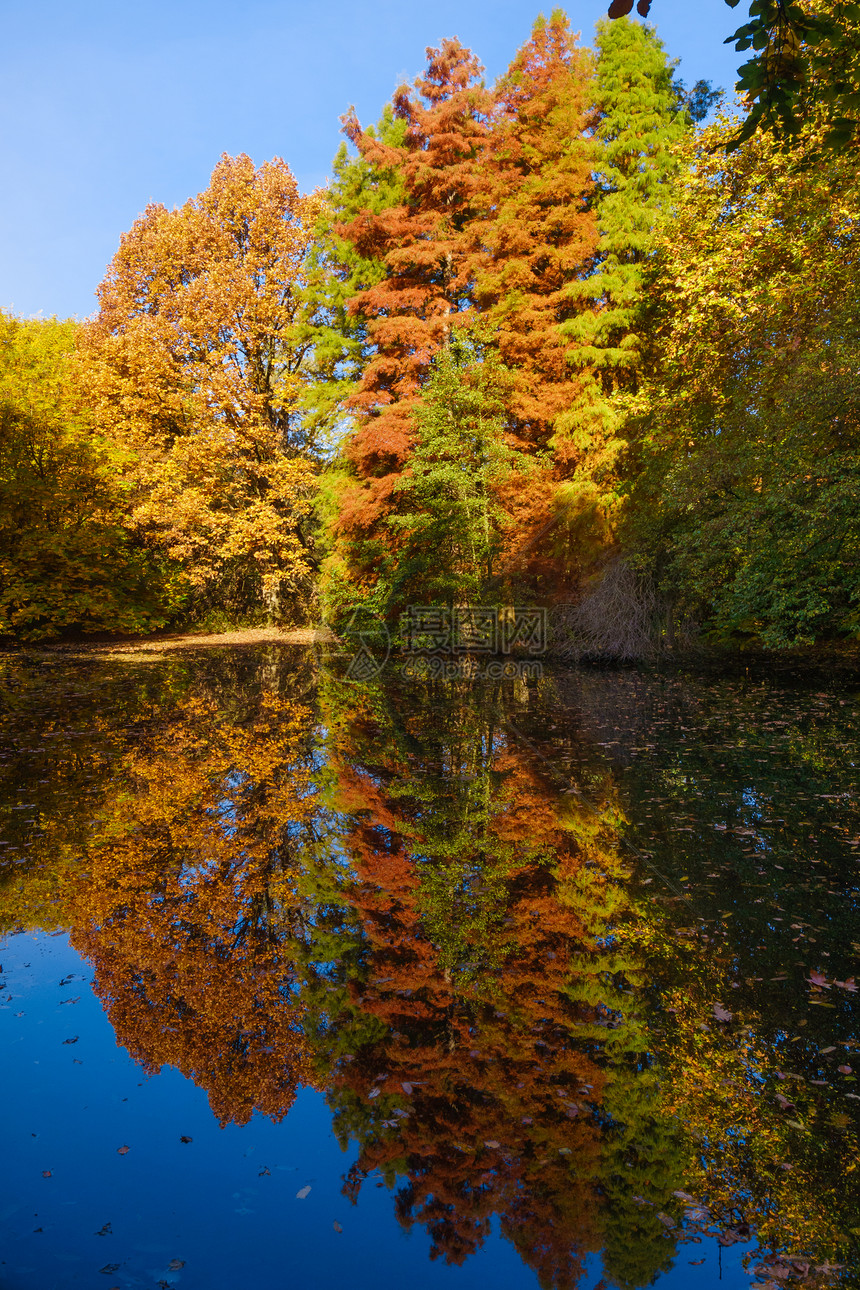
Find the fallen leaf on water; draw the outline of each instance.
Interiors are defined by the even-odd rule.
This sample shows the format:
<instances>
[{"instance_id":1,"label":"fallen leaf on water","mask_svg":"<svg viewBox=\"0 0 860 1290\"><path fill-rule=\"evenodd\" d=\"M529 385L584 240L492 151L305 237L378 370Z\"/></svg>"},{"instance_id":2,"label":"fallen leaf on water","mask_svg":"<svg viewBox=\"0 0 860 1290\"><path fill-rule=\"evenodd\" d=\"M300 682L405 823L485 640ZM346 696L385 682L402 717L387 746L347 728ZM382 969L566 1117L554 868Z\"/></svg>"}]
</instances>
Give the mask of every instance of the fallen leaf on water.
<instances>
[{"instance_id":1,"label":"fallen leaf on water","mask_svg":"<svg viewBox=\"0 0 860 1290\"><path fill-rule=\"evenodd\" d=\"M715 1003L713 1006L713 1014L716 1020L723 1022L730 1022L733 1018L733 1013L726 1009L719 1003Z\"/></svg>"},{"instance_id":2,"label":"fallen leaf on water","mask_svg":"<svg viewBox=\"0 0 860 1290\"><path fill-rule=\"evenodd\" d=\"M690 1266L699 1266L705 1263L705 1259L699 1259L701 1260L688 1261Z\"/></svg>"},{"instance_id":3,"label":"fallen leaf on water","mask_svg":"<svg viewBox=\"0 0 860 1290\"><path fill-rule=\"evenodd\" d=\"M662 1212L657 1212L657 1218L662 1224L668 1228L674 1228L676 1224L674 1219Z\"/></svg>"},{"instance_id":4,"label":"fallen leaf on water","mask_svg":"<svg viewBox=\"0 0 860 1290\"><path fill-rule=\"evenodd\" d=\"M406 1082L402 1082L401 1087L404 1093L411 1095L413 1091L413 1087L411 1083Z\"/></svg>"},{"instance_id":5,"label":"fallen leaf on water","mask_svg":"<svg viewBox=\"0 0 860 1290\"><path fill-rule=\"evenodd\" d=\"M271 1176L271 1172L267 1167L263 1167L262 1171L259 1171L258 1176L262 1177L263 1176Z\"/></svg>"},{"instance_id":6,"label":"fallen leaf on water","mask_svg":"<svg viewBox=\"0 0 860 1290\"><path fill-rule=\"evenodd\" d=\"M333 1228L336 1233L342 1233L343 1229L339 1222L335 1220L333 1223Z\"/></svg>"},{"instance_id":7,"label":"fallen leaf on water","mask_svg":"<svg viewBox=\"0 0 860 1290\"><path fill-rule=\"evenodd\" d=\"M500 1143L495 1140L484 1140L484 1146L490 1149L497 1149L500 1147Z\"/></svg>"},{"instance_id":8,"label":"fallen leaf on water","mask_svg":"<svg viewBox=\"0 0 860 1290\"><path fill-rule=\"evenodd\" d=\"M694 1197L685 1192L680 1190L676 1190L672 1194L677 1198L690 1203L694 1203Z\"/></svg>"},{"instance_id":9,"label":"fallen leaf on water","mask_svg":"<svg viewBox=\"0 0 860 1290\"><path fill-rule=\"evenodd\" d=\"M101 1236L112 1234L112 1230L111 1223L107 1222L99 1231L94 1234Z\"/></svg>"},{"instance_id":10,"label":"fallen leaf on water","mask_svg":"<svg viewBox=\"0 0 860 1290\"><path fill-rule=\"evenodd\" d=\"M127 1154L130 1150L129 1146L124 1145L117 1149L117 1153L121 1155Z\"/></svg>"},{"instance_id":11,"label":"fallen leaf on water","mask_svg":"<svg viewBox=\"0 0 860 1290\"><path fill-rule=\"evenodd\" d=\"M186 1144L190 1143L194 1140L190 1136L182 1135L180 1137L180 1142Z\"/></svg>"},{"instance_id":12,"label":"fallen leaf on water","mask_svg":"<svg viewBox=\"0 0 860 1290\"><path fill-rule=\"evenodd\" d=\"M100 1273L105 1274L110 1274L118 1270L119 1270L120 1264L108 1264L103 1267L100 1271Z\"/></svg>"},{"instance_id":13,"label":"fallen leaf on water","mask_svg":"<svg viewBox=\"0 0 860 1290\"><path fill-rule=\"evenodd\" d=\"M179 1270L185 1266L185 1261L174 1257L167 1265L169 1271L175 1271Z\"/></svg>"},{"instance_id":14,"label":"fallen leaf on water","mask_svg":"<svg viewBox=\"0 0 860 1290\"><path fill-rule=\"evenodd\" d=\"M371 1090L369 1094L369 1099L373 1099L379 1096L381 1090L377 1087Z\"/></svg>"},{"instance_id":15,"label":"fallen leaf on water","mask_svg":"<svg viewBox=\"0 0 860 1290\"><path fill-rule=\"evenodd\" d=\"M52 1175L52 1171L48 1170L44 1170L46 1171L42 1171L42 1176L45 1178L50 1178Z\"/></svg>"},{"instance_id":16,"label":"fallen leaf on water","mask_svg":"<svg viewBox=\"0 0 860 1290\"><path fill-rule=\"evenodd\" d=\"M836 1068L840 1073L847 1074L853 1073L852 1068L847 1065L841 1065Z\"/></svg>"},{"instance_id":17,"label":"fallen leaf on water","mask_svg":"<svg viewBox=\"0 0 860 1290\"><path fill-rule=\"evenodd\" d=\"M79 1036L75 1036L65 1040L64 1039L63 1044L76 1044L79 1040Z\"/></svg>"},{"instance_id":18,"label":"fallen leaf on water","mask_svg":"<svg viewBox=\"0 0 860 1290\"><path fill-rule=\"evenodd\" d=\"M302 1188L296 1193L296 1198L303 1200L308 1196L312 1189L310 1185L307 1185Z\"/></svg>"}]
</instances>

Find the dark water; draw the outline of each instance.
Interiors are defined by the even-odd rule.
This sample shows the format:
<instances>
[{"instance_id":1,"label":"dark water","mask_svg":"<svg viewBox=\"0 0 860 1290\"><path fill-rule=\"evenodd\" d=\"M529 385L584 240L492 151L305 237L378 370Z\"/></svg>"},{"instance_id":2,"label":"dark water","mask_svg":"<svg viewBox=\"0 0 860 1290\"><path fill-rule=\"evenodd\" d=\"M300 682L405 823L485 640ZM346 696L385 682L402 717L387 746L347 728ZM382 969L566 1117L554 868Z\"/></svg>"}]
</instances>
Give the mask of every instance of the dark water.
<instances>
[{"instance_id":1,"label":"dark water","mask_svg":"<svg viewBox=\"0 0 860 1290\"><path fill-rule=\"evenodd\" d=\"M0 894L2 901L2 1290L95 1286L231 1290L235 1287L509 1287L860 1286L860 1041L857 997L860 743L857 687L848 683L559 671L538 682L420 684L389 674L360 687L312 652L269 649L177 655L143 663L1 659Z\"/></svg>"}]
</instances>

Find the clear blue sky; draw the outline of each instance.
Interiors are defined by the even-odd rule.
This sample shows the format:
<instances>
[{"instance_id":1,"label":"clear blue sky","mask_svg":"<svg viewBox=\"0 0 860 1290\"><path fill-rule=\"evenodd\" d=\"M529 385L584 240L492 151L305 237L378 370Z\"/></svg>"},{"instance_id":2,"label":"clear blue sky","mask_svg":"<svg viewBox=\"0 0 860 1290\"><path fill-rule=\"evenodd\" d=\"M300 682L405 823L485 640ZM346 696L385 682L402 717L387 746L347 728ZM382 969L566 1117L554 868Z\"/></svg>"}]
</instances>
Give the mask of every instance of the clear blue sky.
<instances>
[{"instance_id":1,"label":"clear blue sky","mask_svg":"<svg viewBox=\"0 0 860 1290\"><path fill-rule=\"evenodd\" d=\"M509 63L543 7L528 0L437 0L433 3L397 3L393 0L295 2L200 0L62 0L0 0L2 127L0 134L0 305L23 315L87 315L95 309L94 293L120 237L151 200L177 205L204 188L219 154L246 152L258 163L277 154L287 160L304 190L324 183L340 139L339 117L353 102L362 121L374 120L398 83L421 72L425 47L455 34L479 55L492 81ZM721 0L654 0L651 19L688 85L702 76L731 90L740 56L722 42L746 16L744 5L733 11ZM578 0L567 9L585 44L591 43L595 21L605 13L608 0Z\"/></svg>"}]
</instances>

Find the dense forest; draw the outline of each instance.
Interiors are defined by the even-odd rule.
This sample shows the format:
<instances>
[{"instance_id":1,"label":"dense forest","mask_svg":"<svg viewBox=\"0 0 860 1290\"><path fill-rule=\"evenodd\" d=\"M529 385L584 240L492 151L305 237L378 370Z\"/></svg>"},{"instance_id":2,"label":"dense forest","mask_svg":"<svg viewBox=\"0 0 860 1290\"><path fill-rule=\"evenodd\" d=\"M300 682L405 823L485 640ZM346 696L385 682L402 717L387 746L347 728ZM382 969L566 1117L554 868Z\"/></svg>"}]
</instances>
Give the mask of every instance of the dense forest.
<instances>
[{"instance_id":1,"label":"dense forest","mask_svg":"<svg viewBox=\"0 0 860 1290\"><path fill-rule=\"evenodd\" d=\"M194 624L340 622L360 604L395 627L407 605L548 606L560 651L640 652L692 642L777 649L860 636L860 182L853 134L860 25L855 5L810 5L800 35L780 28L778 52L752 60L737 113L705 82L686 88L652 27L623 16L598 23L594 49L583 48L562 11L540 19L505 73L490 87L477 57L453 38L428 51L424 75L398 91L372 126L349 111L328 187L302 196L286 161L221 156L207 189L178 210L152 204L124 236L98 290L98 313L85 322L0 317L0 634L26 642L82 632L145 632ZM761 3L740 42L760 51ZM841 42L833 51L820 24L835 14ZM779 90L787 58L803 70Z\"/></svg>"}]
</instances>

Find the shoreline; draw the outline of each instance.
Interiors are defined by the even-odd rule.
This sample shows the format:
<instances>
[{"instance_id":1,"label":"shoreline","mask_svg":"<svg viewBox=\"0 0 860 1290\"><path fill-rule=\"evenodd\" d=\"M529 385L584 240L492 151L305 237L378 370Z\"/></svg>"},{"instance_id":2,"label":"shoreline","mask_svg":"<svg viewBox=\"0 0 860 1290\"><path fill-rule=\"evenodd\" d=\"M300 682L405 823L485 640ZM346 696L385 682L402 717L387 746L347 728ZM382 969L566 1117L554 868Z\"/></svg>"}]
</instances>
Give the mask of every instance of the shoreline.
<instances>
[{"instance_id":1,"label":"shoreline","mask_svg":"<svg viewBox=\"0 0 860 1290\"><path fill-rule=\"evenodd\" d=\"M199 632L172 633L162 636L144 636L86 641L37 642L0 646L0 653L12 655L46 655L59 658L128 658L155 657L188 649L247 646L266 644L310 646L319 643L336 643L337 638L326 625L312 627L283 629L275 627L234 629L222 632L205 633Z\"/></svg>"},{"instance_id":2,"label":"shoreline","mask_svg":"<svg viewBox=\"0 0 860 1290\"><path fill-rule=\"evenodd\" d=\"M697 648L669 652L647 659L621 661L611 658L586 657L573 662L548 649L540 658L551 667L574 671L642 671L652 673L712 672L716 674L744 671L757 678L769 670L775 675L805 675L812 677L826 671L843 680L847 677L860 677L860 642L829 642L781 651L767 651L750 643L734 648ZM252 647L261 645L304 646L341 643L337 635L325 623L307 627L249 627L217 632L194 631L123 637L104 633L89 639L20 642L7 638L0 641L0 657L24 657L63 660L85 660L108 659L141 661L187 650Z\"/></svg>"}]
</instances>

